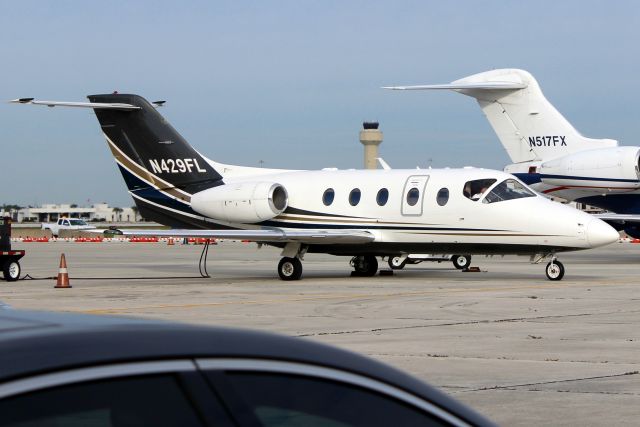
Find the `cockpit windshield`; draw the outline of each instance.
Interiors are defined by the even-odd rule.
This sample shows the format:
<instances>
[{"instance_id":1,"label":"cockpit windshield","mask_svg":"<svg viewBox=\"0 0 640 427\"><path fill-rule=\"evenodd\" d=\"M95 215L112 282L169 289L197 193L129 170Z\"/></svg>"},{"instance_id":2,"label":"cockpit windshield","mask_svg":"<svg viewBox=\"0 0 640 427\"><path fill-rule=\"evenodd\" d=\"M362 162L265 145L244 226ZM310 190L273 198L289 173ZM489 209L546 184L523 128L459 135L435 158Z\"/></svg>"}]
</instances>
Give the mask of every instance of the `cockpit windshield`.
<instances>
[{"instance_id":1,"label":"cockpit windshield","mask_svg":"<svg viewBox=\"0 0 640 427\"><path fill-rule=\"evenodd\" d=\"M464 186L463 191L464 196L474 201L479 200L488 188L492 186L497 180L495 179L480 179L466 182Z\"/></svg>"},{"instance_id":2,"label":"cockpit windshield","mask_svg":"<svg viewBox=\"0 0 640 427\"><path fill-rule=\"evenodd\" d=\"M483 203L492 203L528 197L533 197L536 195L525 186L519 182L513 179L507 179L494 187L486 196L483 201Z\"/></svg>"}]
</instances>

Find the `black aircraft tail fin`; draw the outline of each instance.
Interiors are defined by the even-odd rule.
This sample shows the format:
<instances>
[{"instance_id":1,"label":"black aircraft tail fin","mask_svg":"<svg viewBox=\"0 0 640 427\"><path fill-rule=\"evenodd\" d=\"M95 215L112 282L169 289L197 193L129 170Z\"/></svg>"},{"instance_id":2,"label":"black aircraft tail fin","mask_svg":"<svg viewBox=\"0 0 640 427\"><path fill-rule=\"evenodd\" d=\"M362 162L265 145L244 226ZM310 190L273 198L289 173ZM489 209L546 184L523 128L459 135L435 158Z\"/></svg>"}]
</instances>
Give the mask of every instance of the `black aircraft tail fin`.
<instances>
[{"instance_id":1,"label":"black aircraft tail fin","mask_svg":"<svg viewBox=\"0 0 640 427\"><path fill-rule=\"evenodd\" d=\"M189 203L191 194L218 185L222 184L222 177L205 158L196 151L163 117L154 106L141 96L130 94L105 94L87 96L92 103L117 104L126 104L138 107L137 109L95 108L94 111L100 123L103 132L107 138L109 146L117 162L131 192L161 190Z\"/></svg>"}]
</instances>

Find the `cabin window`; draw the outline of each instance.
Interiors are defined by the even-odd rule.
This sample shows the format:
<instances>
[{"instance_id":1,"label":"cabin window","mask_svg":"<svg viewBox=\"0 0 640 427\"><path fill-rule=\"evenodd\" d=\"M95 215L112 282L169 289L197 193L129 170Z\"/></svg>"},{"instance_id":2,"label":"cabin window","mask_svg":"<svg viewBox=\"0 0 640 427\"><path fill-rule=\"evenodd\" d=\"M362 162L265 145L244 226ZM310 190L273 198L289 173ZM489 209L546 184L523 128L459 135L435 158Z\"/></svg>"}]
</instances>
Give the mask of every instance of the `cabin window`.
<instances>
[{"instance_id":1,"label":"cabin window","mask_svg":"<svg viewBox=\"0 0 640 427\"><path fill-rule=\"evenodd\" d=\"M325 206L329 206L333 203L335 195L334 189L330 188L326 189L323 195L322 199L323 203Z\"/></svg>"},{"instance_id":2,"label":"cabin window","mask_svg":"<svg viewBox=\"0 0 640 427\"><path fill-rule=\"evenodd\" d=\"M441 188L437 194L436 199L438 205L443 206L447 204L449 197L449 190L446 188Z\"/></svg>"},{"instance_id":3,"label":"cabin window","mask_svg":"<svg viewBox=\"0 0 640 427\"><path fill-rule=\"evenodd\" d=\"M420 196L420 192L418 188L413 187L407 192L406 199L408 205L410 206L414 206L418 203Z\"/></svg>"},{"instance_id":4,"label":"cabin window","mask_svg":"<svg viewBox=\"0 0 640 427\"><path fill-rule=\"evenodd\" d=\"M357 206L359 202L361 197L361 193L360 189L356 188L350 192L349 197L349 202L351 206Z\"/></svg>"},{"instance_id":5,"label":"cabin window","mask_svg":"<svg viewBox=\"0 0 640 427\"><path fill-rule=\"evenodd\" d=\"M463 188L463 195L471 200L476 201L480 199L483 195L497 180L495 179L480 179L466 182Z\"/></svg>"},{"instance_id":6,"label":"cabin window","mask_svg":"<svg viewBox=\"0 0 640 427\"><path fill-rule=\"evenodd\" d=\"M494 187L487 195L483 201L483 203L492 203L528 197L533 197L536 195L523 184L513 179L507 179Z\"/></svg>"},{"instance_id":7,"label":"cabin window","mask_svg":"<svg viewBox=\"0 0 640 427\"><path fill-rule=\"evenodd\" d=\"M376 198L377 203L379 206L383 206L387 203L389 195L388 189L384 188L383 188L378 191Z\"/></svg>"}]
</instances>

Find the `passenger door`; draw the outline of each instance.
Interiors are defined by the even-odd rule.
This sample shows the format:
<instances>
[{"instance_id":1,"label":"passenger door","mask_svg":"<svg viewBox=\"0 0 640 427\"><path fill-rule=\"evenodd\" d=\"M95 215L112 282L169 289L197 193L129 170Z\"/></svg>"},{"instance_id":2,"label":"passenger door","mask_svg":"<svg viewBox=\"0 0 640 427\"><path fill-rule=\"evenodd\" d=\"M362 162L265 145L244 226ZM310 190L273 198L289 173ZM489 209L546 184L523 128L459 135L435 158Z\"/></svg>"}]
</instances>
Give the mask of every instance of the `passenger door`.
<instances>
[{"instance_id":1,"label":"passenger door","mask_svg":"<svg viewBox=\"0 0 640 427\"><path fill-rule=\"evenodd\" d=\"M411 216L418 216L423 214L423 204L425 187L429 179L429 175L416 175L414 176L410 176L405 183L403 194L401 209L402 215Z\"/></svg>"}]
</instances>

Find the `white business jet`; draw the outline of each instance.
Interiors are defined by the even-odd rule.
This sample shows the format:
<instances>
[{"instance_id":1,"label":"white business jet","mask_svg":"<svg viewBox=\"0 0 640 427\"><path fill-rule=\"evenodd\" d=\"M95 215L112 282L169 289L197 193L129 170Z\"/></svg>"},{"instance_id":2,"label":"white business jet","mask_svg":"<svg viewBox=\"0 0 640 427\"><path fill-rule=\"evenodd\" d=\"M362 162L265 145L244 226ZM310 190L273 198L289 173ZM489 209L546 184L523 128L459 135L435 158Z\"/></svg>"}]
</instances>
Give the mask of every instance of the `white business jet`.
<instances>
[{"instance_id":1,"label":"white business jet","mask_svg":"<svg viewBox=\"0 0 640 427\"><path fill-rule=\"evenodd\" d=\"M596 215L619 230L623 230L632 237L640 238L640 146L619 146L617 141L610 139L593 139L582 136L554 107L544 96L536 79L526 71L518 69L498 69L469 76L447 84L386 87L397 90L451 90L475 98L513 163L505 167L505 171L513 174L538 192L602 208L610 212Z\"/></svg>"},{"instance_id":2,"label":"white business jet","mask_svg":"<svg viewBox=\"0 0 640 427\"><path fill-rule=\"evenodd\" d=\"M352 257L352 265L357 275L373 276L378 270L377 257L400 257L414 253L486 254L508 254L529 255L537 262L547 259L546 275L551 280L561 280L565 268L556 258L556 253L597 247L617 241L618 233L605 223L573 208L554 203L537 195L514 176L500 171L479 169L379 170L326 170L308 171L255 168L227 165L208 159L192 148L158 112L156 107L138 95L108 94L88 96L90 102L37 101L29 97L12 101L27 104L89 108L93 109L131 195L145 218L173 227L169 230L123 230L120 234L144 236L204 237L248 240L283 248L277 272L283 280L299 279L302 274L302 259L306 253L324 253Z\"/></svg>"}]
</instances>

